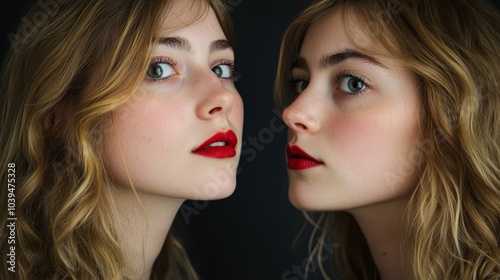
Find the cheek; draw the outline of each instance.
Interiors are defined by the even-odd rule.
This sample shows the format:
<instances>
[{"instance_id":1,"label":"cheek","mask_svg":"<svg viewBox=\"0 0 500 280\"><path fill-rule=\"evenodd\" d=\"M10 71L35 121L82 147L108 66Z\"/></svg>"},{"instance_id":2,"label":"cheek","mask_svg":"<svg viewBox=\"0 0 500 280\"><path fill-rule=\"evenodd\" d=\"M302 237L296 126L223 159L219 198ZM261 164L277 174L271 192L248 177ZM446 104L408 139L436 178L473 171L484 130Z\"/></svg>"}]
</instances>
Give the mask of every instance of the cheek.
<instances>
[{"instance_id":1,"label":"cheek","mask_svg":"<svg viewBox=\"0 0 500 280\"><path fill-rule=\"evenodd\" d=\"M122 118L115 121L115 129L119 142L125 147L143 150L159 149L168 147L167 142L171 139L175 139L175 133L171 133L179 130L183 126L182 114L180 111L181 106L161 106L157 104L144 104L144 106L139 106L124 108L127 113L119 112L117 115L127 116L127 118Z\"/></svg>"},{"instance_id":2,"label":"cheek","mask_svg":"<svg viewBox=\"0 0 500 280\"><path fill-rule=\"evenodd\" d=\"M364 111L338 117L331 124L329 139L333 144L332 157L336 164L341 164L335 168L342 170L348 180L361 186L367 184L384 186L393 184L388 179L388 174L397 174L403 185L412 180L419 163L412 161L408 167L408 162L415 152L418 135L418 115L415 111L399 110L366 110ZM400 171L404 164L406 172ZM399 185L393 187L402 188Z\"/></svg>"},{"instance_id":3,"label":"cheek","mask_svg":"<svg viewBox=\"0 0 500 280\"><path fill-rule=\"evenodd\" d=\"M372 118L367 118L361 115L356 116L346 116L340 117L332 124L329 138L333 142L334 150L333 158L343 157L345 164L353 170L358 170L357 166L364 166L363 170L367 171L367 167L371 167L373 161L380 157L381 148L384 148L390 145L386 131L386 127L382 126Z\"/></svg>"},{"instance_id":4,"label":"cheek","mask_svg":"<svg viewBox=\"0 0 500 280\"><path fill-rule=\"evenodd\" d=\"M128 182L128 176L130 176L140 184L145 182L140 178L152 178L156 168L164 167L165 163L165 159L170 159L175 156L172 151L178 141L175 137L177 133L171 133L182 128L182 121L179 106L171 106L167 107L156 104L138 103L133 104L127 104L116 111L113 115L114 121L112 132L107 137L105 146L108 163L116 179L123 184Z\"/></svg>"}]
</instances>

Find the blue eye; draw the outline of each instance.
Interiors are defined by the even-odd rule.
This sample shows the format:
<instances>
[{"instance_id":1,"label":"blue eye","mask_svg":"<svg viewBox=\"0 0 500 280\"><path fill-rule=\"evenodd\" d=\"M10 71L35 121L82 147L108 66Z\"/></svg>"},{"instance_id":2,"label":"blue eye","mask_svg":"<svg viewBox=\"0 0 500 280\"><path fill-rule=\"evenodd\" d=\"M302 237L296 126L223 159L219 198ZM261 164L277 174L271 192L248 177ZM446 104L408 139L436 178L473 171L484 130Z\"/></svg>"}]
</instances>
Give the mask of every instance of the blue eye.
<instances>
[{"instance_id":1,"label":"blue eye","mask_svg":"<svg viewBox=\"0 0 500 280\"><path fill-rule=\"evenodd\" d=\"M155 63L151 63L147 70L146 76L154 81L157 81L166 79L172 75L176 73L175 72L172 66L167 63L161 62L157 62Z\"/></svg>"},{"instance_id":2,"label":"blue eye","mask_svg":"<svg viewBox=\"0 0 500 280\"><path fill-rule=\"evenodd\" d=\"M339 77L339 86L340 90L346 94L350 95L354 95L359 93L363 91L367 86L363 81L362 79L351 75L347 75L345 76Z\"/></svg>"},{"instance_id":3,"label":"blue eye","mask_svg":"<svg viewBox=\"0 0 500 280\"><path fill-rule=\"evenodd\" d=\"M309 85L309 81L308 81L303 78L295 77L291 77L287 84L289 94L292 99L296 99L307 87Z\"/></svg>"},{"instance_id":4,"label":"blue eye","mask_svg":"<svg viewBox=\"0 0 500 280\"><path fill-rule=\"evenodd\" d=\"M233 74L233 68L234 66L230 64L220 64L213 67L212 70L217 76L217 77L221 78L228 79L232 78Z\"/></svg>"},{"instance_id":5,"label":"blue eye","mask_svg":"<svg viewBox=\"0 0 500 280\"><path fill-rule=\"evenodd\" d=\"M296 94L300 94L306 89L308 85L308 81L302 80L297 80L295 83L294 87L295 91Z\"/></svg>"}]
</instances>

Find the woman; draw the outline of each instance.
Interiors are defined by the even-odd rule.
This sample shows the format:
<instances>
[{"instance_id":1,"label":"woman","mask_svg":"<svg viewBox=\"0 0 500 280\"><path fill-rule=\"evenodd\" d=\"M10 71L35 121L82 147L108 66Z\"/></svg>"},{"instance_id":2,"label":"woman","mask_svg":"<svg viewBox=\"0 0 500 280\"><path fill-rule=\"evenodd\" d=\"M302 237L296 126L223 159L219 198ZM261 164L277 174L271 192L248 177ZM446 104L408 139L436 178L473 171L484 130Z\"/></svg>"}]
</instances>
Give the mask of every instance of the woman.
<instances>
[{"instance_id":1,"label":"woman","mask_svg":"<svg viewBox=\"0 0 500 280\"><path fill-rule=\"evenodd\" d=\"M231 25L225 9L219 1L164 1L94 0L63 3L58 1L37 4L19 29L17 38L4 66L1 93L2 182L10 182L9 188L1 188L1 200L8 201L9 213L1 211L2 229L16 228L2 235L0 242L2 254L1 279L198 279L181 245L169 232L173 218L185 199L216 199L229 196L234 191L236 168L240 153L243 115L241 99L234 86L234 54L230 43ZM30 23L37 28L27 28Z\"/></svg>"},{"instance_id":2,"label":"woman","mask_svg":"<svg viewBox=\"0 0 500 280\"><path fill-rule=\"evenodd\" d=\"M332 235L340 267L346 279L498 279L500 275L500 166L500 115L500 18L497 10L484 1L449 0L385 1L322 0L313 4L299 15L286 30L281 49L275 99L289 128L289 143L287 147L287 164L290 178L289 199L298 208L322 213L315 226L322 229L321 239L314 249L323 274L327 277L322 264L332 250L325 250L324 246L328 233Z\"/></svg>"}]
</instances>

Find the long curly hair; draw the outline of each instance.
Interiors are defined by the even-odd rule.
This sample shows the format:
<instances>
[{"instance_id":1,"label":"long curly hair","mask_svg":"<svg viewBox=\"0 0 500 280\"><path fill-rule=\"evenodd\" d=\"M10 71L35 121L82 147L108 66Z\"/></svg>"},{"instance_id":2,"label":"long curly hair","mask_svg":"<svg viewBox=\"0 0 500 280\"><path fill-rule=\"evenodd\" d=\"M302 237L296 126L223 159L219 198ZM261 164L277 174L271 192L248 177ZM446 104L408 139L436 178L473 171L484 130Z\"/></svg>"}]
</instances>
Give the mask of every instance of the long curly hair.
<instances>
[{"instance_id":1,"label":"long curly hair","mask_svg":"<svg viewBox=\"0 0 500 280\"><path fill-rule=\"evenodd\" d=\"M103 157L103 140L109 130L111 112L130 99L143 81L155 45L154 38L174 1L154 0L148 1L120 0L58 1L37 2L20 25L2 70L1 96L0 103L1 181L13 183L0 189L1 209L0 213L1 227L0 245L1 257L0 274L2 279L127 279L125 258L111 219L117 211L110 185L111 177ZM169 233L153 271L152 278L171 279L198 279L180 242ZM193 1L193 9L198 9L200 18L212 7L227 38L231 38L231 22L224 4L216 0ZM7 256L11 246L15 246L15 273L9 271L11 257ZM6 226L16 217L14 234Z\"/></svg>"},{"instance_id":2,"label":"long curly hair","mask_svg":"<svg viewBox=\"0 0 500 280\"><path fill-rule=\"evenodd\" d=\"M373 53L368 44L357 39L355 30L351 30L346 13L351 12L365 28L365 32L384 47L392 57L412 71L419 81L420 97L423 116L421 126L423 137L420 153L426 158L420 169L419 181L403 216L401 248L403 253L406 272L409 279L500 279L500 66L500 16L498 10L486 1L448 0L322 0L314 3L301 13L287 28L282 42L278 72L275 84L275 100L278 107L282 110L293 101L287 86L293 61L297 58L308 27L315 22L338 11L345 17L345 27L352 42L361 50ZM336 251L336 258L346 279L379 279L379 275L365 239L354 218L348 213L340 211L320 213L320 224L314 225L321 233L320 243L330 234L340 247ZM320 259L324 253L320 244L315 248L315 255ZM392 180L397 180L400 174L390 174ZM321 269L326 278L326 272L320 261Z\"/></svg>"}]
</instances>

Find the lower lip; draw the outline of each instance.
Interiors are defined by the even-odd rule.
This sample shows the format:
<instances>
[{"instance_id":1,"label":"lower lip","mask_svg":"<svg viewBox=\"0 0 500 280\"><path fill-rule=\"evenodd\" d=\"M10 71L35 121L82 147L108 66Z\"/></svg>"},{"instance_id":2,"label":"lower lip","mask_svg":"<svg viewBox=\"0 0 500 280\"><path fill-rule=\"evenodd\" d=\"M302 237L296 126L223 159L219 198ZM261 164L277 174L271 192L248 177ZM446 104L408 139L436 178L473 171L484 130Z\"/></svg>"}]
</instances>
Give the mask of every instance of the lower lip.
<instances>
[{"instance_id":1,"label":"lower lip","mask_svg":"<svg viewBox=\"0 0 500 280\"><path fill-rule=\"evenodd\" d=\"M302 170L316 167L321 165L321 163L307 159L300 158L289 158L287 164L288 169L295 170Z\"/></svg>"},{"instance_id":2,"label":"lower lip","mask_svg":"<svg viewBox=\"0 0 500 280\"><path fill-rule=\"evenodd\" d=\"M206 157L213 158L231 158L235 156L236 155L236 151L234 147L230 146L218 146L216 147L206 148L192 153Z\"/></svg>"}]
</instances>

